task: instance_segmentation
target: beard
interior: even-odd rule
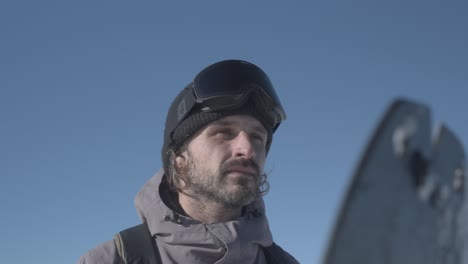
[[[188,192],[197,197],[215,202],[229,208],[239,208],[253,202],[259,195],[260,172],[259,167],[256,163],[251,160],[241,159],[236,159],[230,160],[222,164],[218,170],[209,170],[201,165],[203,161],[199,162],[188,150],[186,160],[186,166],[181,171],[186,174],[190,180]],[[253,174],[244,173],[244,175],[233,177],[229,177],[229,169],[233,166],[253,167],[257,173]]]

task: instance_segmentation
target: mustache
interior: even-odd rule
[[[234,159],[224,163],[221,167],[221,173],[224,174],[232,167],[236,166],[247,167],[253,168],[256,172],[256,176],[259,175],[260,175],[260,169],[258,164],[254,161],[250,159]]]

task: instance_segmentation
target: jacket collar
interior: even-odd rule
[[[203,251],[210,252],[217,248],[217,252],[223,252],[223,259],[228,258],[236,254],[243,255],[249,254],[246,250],[250,247],[254,248],[270,246],[272,243],[272,238],[267,219],[265,215],[265,209],[263,199],[261,198],[246,206],[244,215],[232,221],[210,224],[205,224],[186,216],[181,215],[173,211],[162,201],[159,191],[159,186],[165,171],[159,170],[143,187],[138,193],[135,199],[135,205],[138,213],[143,222],[147,223],[152,236],[156,236],[159,241],[172,245],[187,246],[193,248],[195,244],[198,251],[203,252]]]

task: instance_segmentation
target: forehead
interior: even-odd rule
[[[220,126],[226,126],[244,128],[252,130],[254,130],[262,132],[267,133],[267,131],[260,121],[253,117],[248,115],[231,115],[233,116],[228,116],[217,120],[212,122],[207,125],[207,128],[211,127]]]

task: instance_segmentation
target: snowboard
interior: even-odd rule
[[[465,173],[465,156],[463,146],[452,131],[443,124],[438,125],[433,134],[430,108],[426,105],[402,98],[392,102],[378,124],[363,152],[346,191],[324,255],[323,264],[343,264],[348,263],[371,264],[455,264],[468,263],[467,246],[464,238],[468,236],[468,225],[464,192],[466,188]]]

